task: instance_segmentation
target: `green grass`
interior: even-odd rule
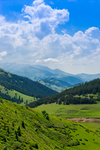
[[[17,100],[19,97],[19,95],[21,100],[23,97],[23,102],[20,104],[25,105],[26,103],[27,100],[27,103],[33,102],[34,100],[38,100],[34,97],[28,96],[21,93],[17,91],[13,90],[9,90],[5,88],[5,87],[0,85],[0,90],[1,92],[10,96],[12,97],[10,98],[14,98],[15,94],[17,94]]]
[[[45,105],[45,104],[39,106],[34,109],[36,109],[42,111],[42,110],[46,110],[49,114],[61,117],[69,118],[73,118],[78,117],[76,118],[81,117],[88,117],[93,118],[91,117],[98,118],[100,117],[100,102],[97,103],[99,104],[88,104],[72,105],[59,105],[55,103]]]
[[[17,150],[15,149],[22,150],[36,150],[34,149],[43,150],[99,150],[100,148],[100,135],[98,134],[93,130],[79,123],[75,123],[66,119],[64,119],[54,116],[49,115],[45,112],[40,112],[37,110],[27,107],[13,103],[12,102],[0,99],[0,150],[3,150],[4,147],[7,146],[9,150]]]
[[[42,111],[42,110],[46,110],[49,114],[57,116],[64,118],[83,118],[81,117],[88,118],[100,118],[100,102],[97,103],[99,104],[88,104],[72,105],[59,105],[54,103],[52,104],[42,105],[35,108],[36,109]],[[81,124],[85,125],[90,128],[94,130],[98,130],[100,133],[100,123],[94,123],[90,122],[92,123],[86,122],[88,123],[83,123]]]
[[[96,130],[100,132],[100,123],[94,123],[90,122],[92,123],[87,122],[85,123],[80,123],[94,130]]]

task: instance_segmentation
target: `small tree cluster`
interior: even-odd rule
[[[49,114],[44,110],[43,109],[42,113],[44,117],[48,120],[49,120]]]

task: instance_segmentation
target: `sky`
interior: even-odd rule
[[[69,73],[75,74],[82,73],[95,74],[100,73],[100,66],[99,68],[100,62],[100,0],[19,0],[15,1],[11,0],[0,0],[0,65],[12,64],[14,63],[19,64],[42,65],[47,66],[53,69],[57,68]]]

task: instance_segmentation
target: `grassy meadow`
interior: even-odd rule
[[[96,103],[98,104],[88,104],[72,105],[59,105],[55,103],[45,105],[45,104],[39,106],[34,109],[36,109],[40,111],[46,110],[50,115],[54,115],[57,116],[64,118],[100,118],[100,102]],[[90,128],[94,130],[99,130],[100,132],[100,123],[94,123],[90,122],[92,123],[86,122],[88,123],[81,123],[83,124]]]
[[[99,118],[100,116],[100,102],[97,103],[99,104],[82,104],[72,105],[74,104],[66,105],[62,105],[62,104],[60,105],[55,103],[49,104],[44,105],[46,104],[44,104],[37,107],[35,109],[42,111],[42,110],[46,110],[49,114],[61,117],[68,118],[76,118],[74,117],[80,118],[84,117],[89,118],[93,118],[91,117],[95,118]]]
[[[29,103],[35,101],[33,100],[38,100],[34,97],[28,96],[19,92],[15,90],[9,90],[3,86],[0,85],[0,90],[1,92],[10,96],[12,97],[10,98],[14,98],[15,97],[15,95],[18,100],[20,96],[20,99],[23,99],[23,102],[20,104],[25,105],[27,104],[25,103]]]

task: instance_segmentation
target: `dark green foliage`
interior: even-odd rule
[[[4,150],[9,150],[6,145],[3,149]]]
[[[49,120],[49,115],[45,110],[43,111],[42,112],[42,113],[47,120]]]
[[[64,103],[63,104],[65,105],[74,104],[96,104],[96,100],[100,101],[100,97],[99,95],[97,99],[93,99],[92,95],[91,97],[90,95],[90,99],[85,97],[86,98],[79,97],[75,97],[75,95],[79,95],[90,94],[94,93],[95,90],[95,93],[100,93],[100,79],[95,79],[95,80],[88,82],[87,82],[83,84],[83,83],[79,85],[69,89],[64,90],[63,92],[59,93],[58,94],[43,98],[37,101],[32,102],[29,104],[28,105],[29,107],[33,107],[33,108],[43,104],[48,104],[57,102],[55,103],[60,104]]]
[[[3,101],[0,95],[0,103],[3,103]]]
[[[33,146],[37,149],[38,149],[38,145],[37,143]]]
[[[88,139],[84,138],[85,141],[88,141]]]
[[[22,123],[22,127],[25,128],[25,124],[23,120]]]
[[[10,133],[9,128],[8,126],[7,131],[8,135]]]
[[[84,144],[86,143],[82,142],[83,145],[86,145]]]
[[[16,130],[15,132],[15,136],[18,142],[18,135]]]
[[[17,134],[18,132],[18,136],[21,136],[21,130],[19,125],[18,129]]]
[[[50,89],[39,83],[35,81],[33,81],[27,78],[15,75],[7,72],[2,69],[0,69],[0,85],[1,85],[10,90],[15,90],[26,95],[34,97],[40,98],[52,95],[58,93],[55,91]],[[14,95],[16,96],[12,99],[9,95],[5,94],[4,94],[0,92],[0,94],[2,97],[2,98],[13,101],[14,103],[16,99],[17,101],[17,103],[21,103],[23,101],[18,97],[17,99],[17,94]]]
[[[17,114],[17,111],[14,112]]]
[[[14,123],[12,123],[13,128],[14,127]]]

